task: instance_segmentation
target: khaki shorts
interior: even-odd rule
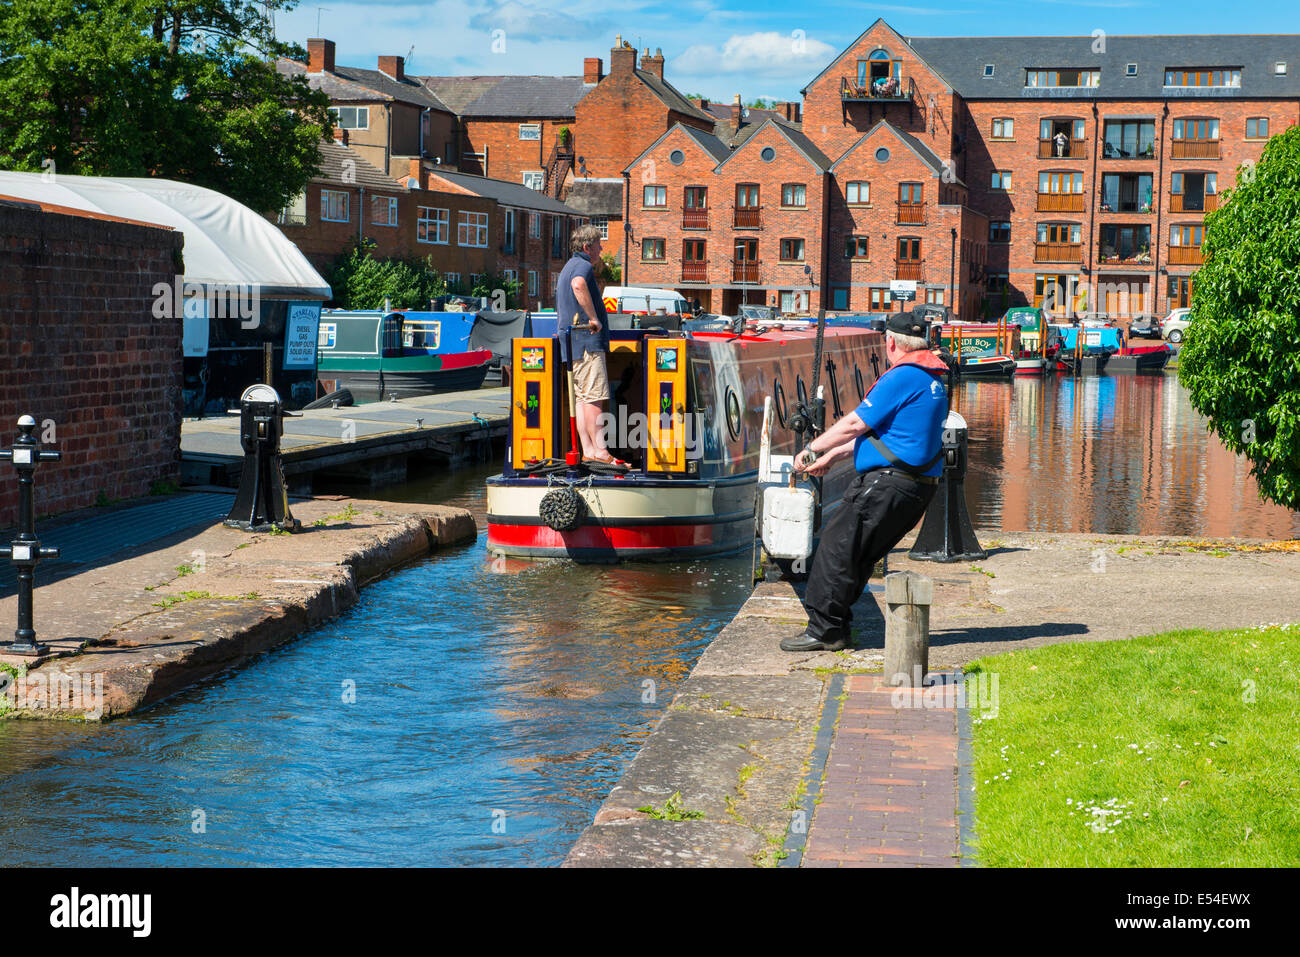
[[[576,401],[590,403],[600,403],[609,399],[609,386],[606,368],[605,353],[587,351],[573,363],[573,378]]]

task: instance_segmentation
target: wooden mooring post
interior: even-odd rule
[[[928,636],[930,607],[933,599],[933,581],[927,577],[911,571],[889,573],[885,579],[886,620],[884,668],[885,685],[920,687],[928,669]]]

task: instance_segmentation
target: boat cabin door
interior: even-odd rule
[[[683,473],[687,471],[686,417],[687,413],[685,339],[646,338],[645,342],[646,422],[646,471],[650,473]]]

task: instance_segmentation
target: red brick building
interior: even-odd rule
[[[879,19],[805,87],[800,123],[781,117],[707,133],[678,125],[629,163],[630,283],[669,285],[721,312],[746,299],[810,310],[871,311],[890,309],[889,282],[896,279],[916,282],[916,300],[947,304],[963,318],[1000,314],[1007,305],[1028,303],[1126,318],[1187,303],[1199,257],[1204,217],[1243,164],[1257,159],[1268,136],[1300,121],[1300,84],[1295,77],[1300,37],[905,38]]]

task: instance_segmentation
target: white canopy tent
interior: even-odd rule
[[[171,227],[184,233],[184,282],[206,284],[234,284],[255,288],[262,299],[325,300],[331,298],[331,289],[298,248],[269,221],[233,199],[210,189],[164,179],[95,177],[0,171],[0,196],[62,206]]]

